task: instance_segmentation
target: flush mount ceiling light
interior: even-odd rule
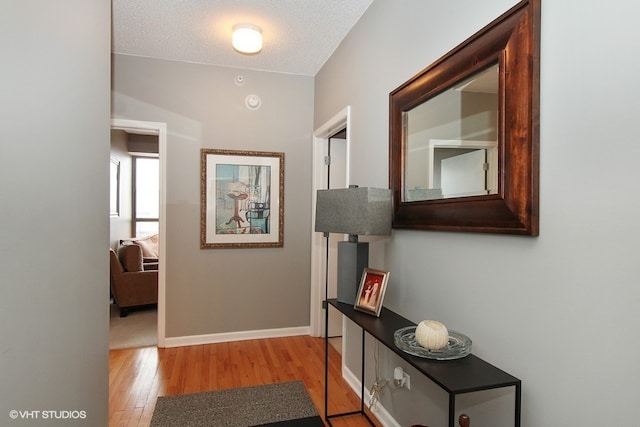
[[[260,27],[250,24],[238,24],[233,27],[232,45],[234,49],[240,53],[251,54],[258,53],[262,48],[262,36]]]

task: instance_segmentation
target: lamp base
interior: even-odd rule
[[[338,243],[338,262],[337,301],[344,303],[354,305],[363,271],[368,266],[369,252],[369,242],[357,242],[343,241]]]

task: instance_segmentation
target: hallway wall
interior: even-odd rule
[[[166,279],[167,299],[166,312],[167,338],[287,328],[305,328],[309,326],[310,229],[311,143],[312,137],[313,77],[289,75],[120,55],[114,55],[113,92],[113,117],[118,118],[167,123],[167,186]],[[283,152],[285,156],[284,248],[200,249],[200,152],[201,148],[210,148]],[[263,100],[259,110],[249,110],[244,103],[248,94],[257,94]],[[243,74],[244,84],[237,85],[234,78]]]
[[[384,305],[417,322],[434,318],[472,338],[474,353],[523,380],[523,427],[624,425],[636,418],[640,372],[634,367],[640,358],[640,344],[637,340],[640,268],[637,257],[640,170],[635,161],[640,155],[633,121],[640,115],[640,90],[636,82],[640,69],[640,59],[636,54],[640,32],[636,19],[640,5],[622,0],[605,3],[590,1],[542,1],[540,156],[540,236],[536,238],[468,233],[395,230],[390,238],[372,241],[370,266],[391,272]],[[388,187],[388,113],[389,93],[516,3],[504,0],[440,2],[376,0],[316,77],[314,122],[318,126],[346,105],[352,105],[352,149],[351,182],[366,186]],[[446,394],[406,366],[411,376],[411,391],[402,390],[385,393],[381,402],[401,424],[445,425]],[[458,400],[457,410],[470,413],[473,425],[513,426],[511,397],[476,393]],[[381,348],[379,360],[380,376],[391,377],[394,366],[403,365],[393,354]],[[356,357],[359,353],[358,332],[344,346]],[[371,388],[374,378],[374,361],[369,359],[366,386]],[[352,358],[349,366],[357,373],[358,361]]]

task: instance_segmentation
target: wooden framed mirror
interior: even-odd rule
[[[538,236],[539,114],[539,78],[540,0],[522,1],[457,47],[390,93],[390,184],[394,199],[393,228],[518,234]]]

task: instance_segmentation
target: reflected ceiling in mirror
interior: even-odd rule
[[[407,149],[404,201],[413,201],[494,194],[498,192],[498,63],[482,70],[423,103],[404,113],[404,129]]]

